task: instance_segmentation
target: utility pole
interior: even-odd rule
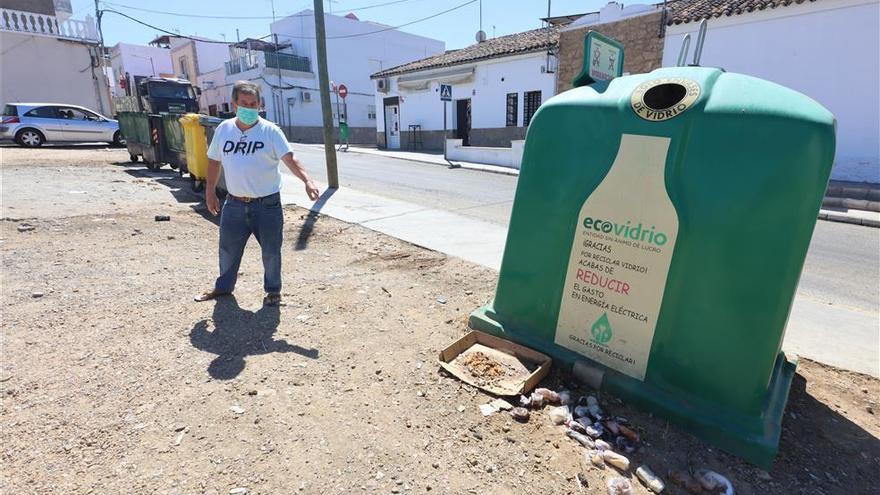
[[[102,17],[103,13],[99,7],[99,0],[95,0],[95,8],[97,25],[99,37],[99,53],[97,59],[99,64],[101,77],[105,77],[104,66],[104,42],[102,28]],[[102,96],[100,90],[97,90],[98,96],[98,104],[102,114],[110,113],[105,110]],[[93,68],[93,77],[95,77],[94,72]],[[96,80],[98,88],[100,87]]]
[[[277,103],[274,105],[276,114],[276,118],[281,124],[283,130],[289,125],[284,122],[284,114],[281,109],[283,97],[283,88],[281,68],[281,55],[279,54],[278,33],[272,33],[274,44],[274,55],[276,62],[278,74]],[[272,19],[274,24],[276,21],[276,17],[274,5],[274,0],[271,0]],[[273,88],[273,97],[276,92]]]
[[[327,61],[326,38],[324,17],[323,0],[314,0],[316,39],[319,74],[319,85],[323,118],[323,132],[328,182],[328,187],[335,189],[339,188],[336,154],[333,138],[333,124],[330,95]]]

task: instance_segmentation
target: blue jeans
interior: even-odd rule
[[[230,292],[234,290],[243,252],[252,233],[261,247],[264,270],[264,290],[268,293],[281,293],[281,254],[283,223],[283,214],[280,199],[281,194],[277,193],[245,203],[228,196],[221,211],[219,245],[219,265],[220,275],[215,282],[215,291]]]

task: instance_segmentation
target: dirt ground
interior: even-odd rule
[[[438,352],[466,332],[467,313],[493,297],[495,272],[295,207],[285,209],[284,306],[262,307],[262,268],[255,242],[248,245],[235,297],[207,303],[192,303],[192,295],[211,286],[216,270],[217,226],[184,180],[171,171],[150,172],[127,161],[125,150],[75,147],[32,150],[4,147],[2,152],[2,336],[0,423],[2,427],[0,493],[57,494],[237,494],[316,493],[605,494],[604,480],[620,474],[588,466],[582,448],[549,422],[546,409],[522,425],[503,413],[484,418],[477,408],[493,398],[439,371]],[[802,359],[788,402],[779,456],[768,473],[706,445],[686,432],[600,393],[603,408],[629,418],[643,438],[642,449],[630,456],[634,466],[646,463],[662,476],[670,469],[712,469],[730,478],[739,494],[876,494],[880,464],[880,422],[877,418],[880,381]],[[571,386],[569,375],[554,371],[544,384],[552,388]],[[649,493],[630,473],[637,494]],[[666,493],[686,493],[669,482]],[[169,215],[170,222],[154,222],[154,215]],[[596,392],[583,387],[574,390],[575,396]],[[580,488],[576,475],[580,473],[589,485]]]

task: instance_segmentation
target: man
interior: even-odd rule
[[[282,161],[294,175],[304,182],[307,195],[313,201],[318,199],[319,191],[291,150],[284,134],[276,125],[259,117],[258,111],[261,101],[260,86],[246,81],[238,81],[232,89],[232,99],[236,117],[224,121],[217,127],[208,151],[209,164],[206,191],[207,208],[215,217],[221,210],[215,190],[222,166],[228,193],[220,218],[219,253],[219,275],[213,289],[195,297],[195,301],[205,301],[229,294],[234,290],[242,255],[252,233],[261,247],[264,270],[264,289],[266,293],[264,304],[274,306],[281,302],[281,253],[283,216],[280,199],[281,177],[278,162]]]

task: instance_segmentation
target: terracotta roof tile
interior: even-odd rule
[[[448,51],[444,53],[404,64],[375,73],[370,77],[378,78],[435,68],[452,66],[489,59],[544,50],[557,46],[559,38],[559,26],[552,26],[549,31],[545,28],[493,38],[461,49]]]
[[[757,11],[816,1],[817,0],[674,0],[667,3],[670,14],[668,20],[668,25],[681,24],[726,16],[730,16]]]

